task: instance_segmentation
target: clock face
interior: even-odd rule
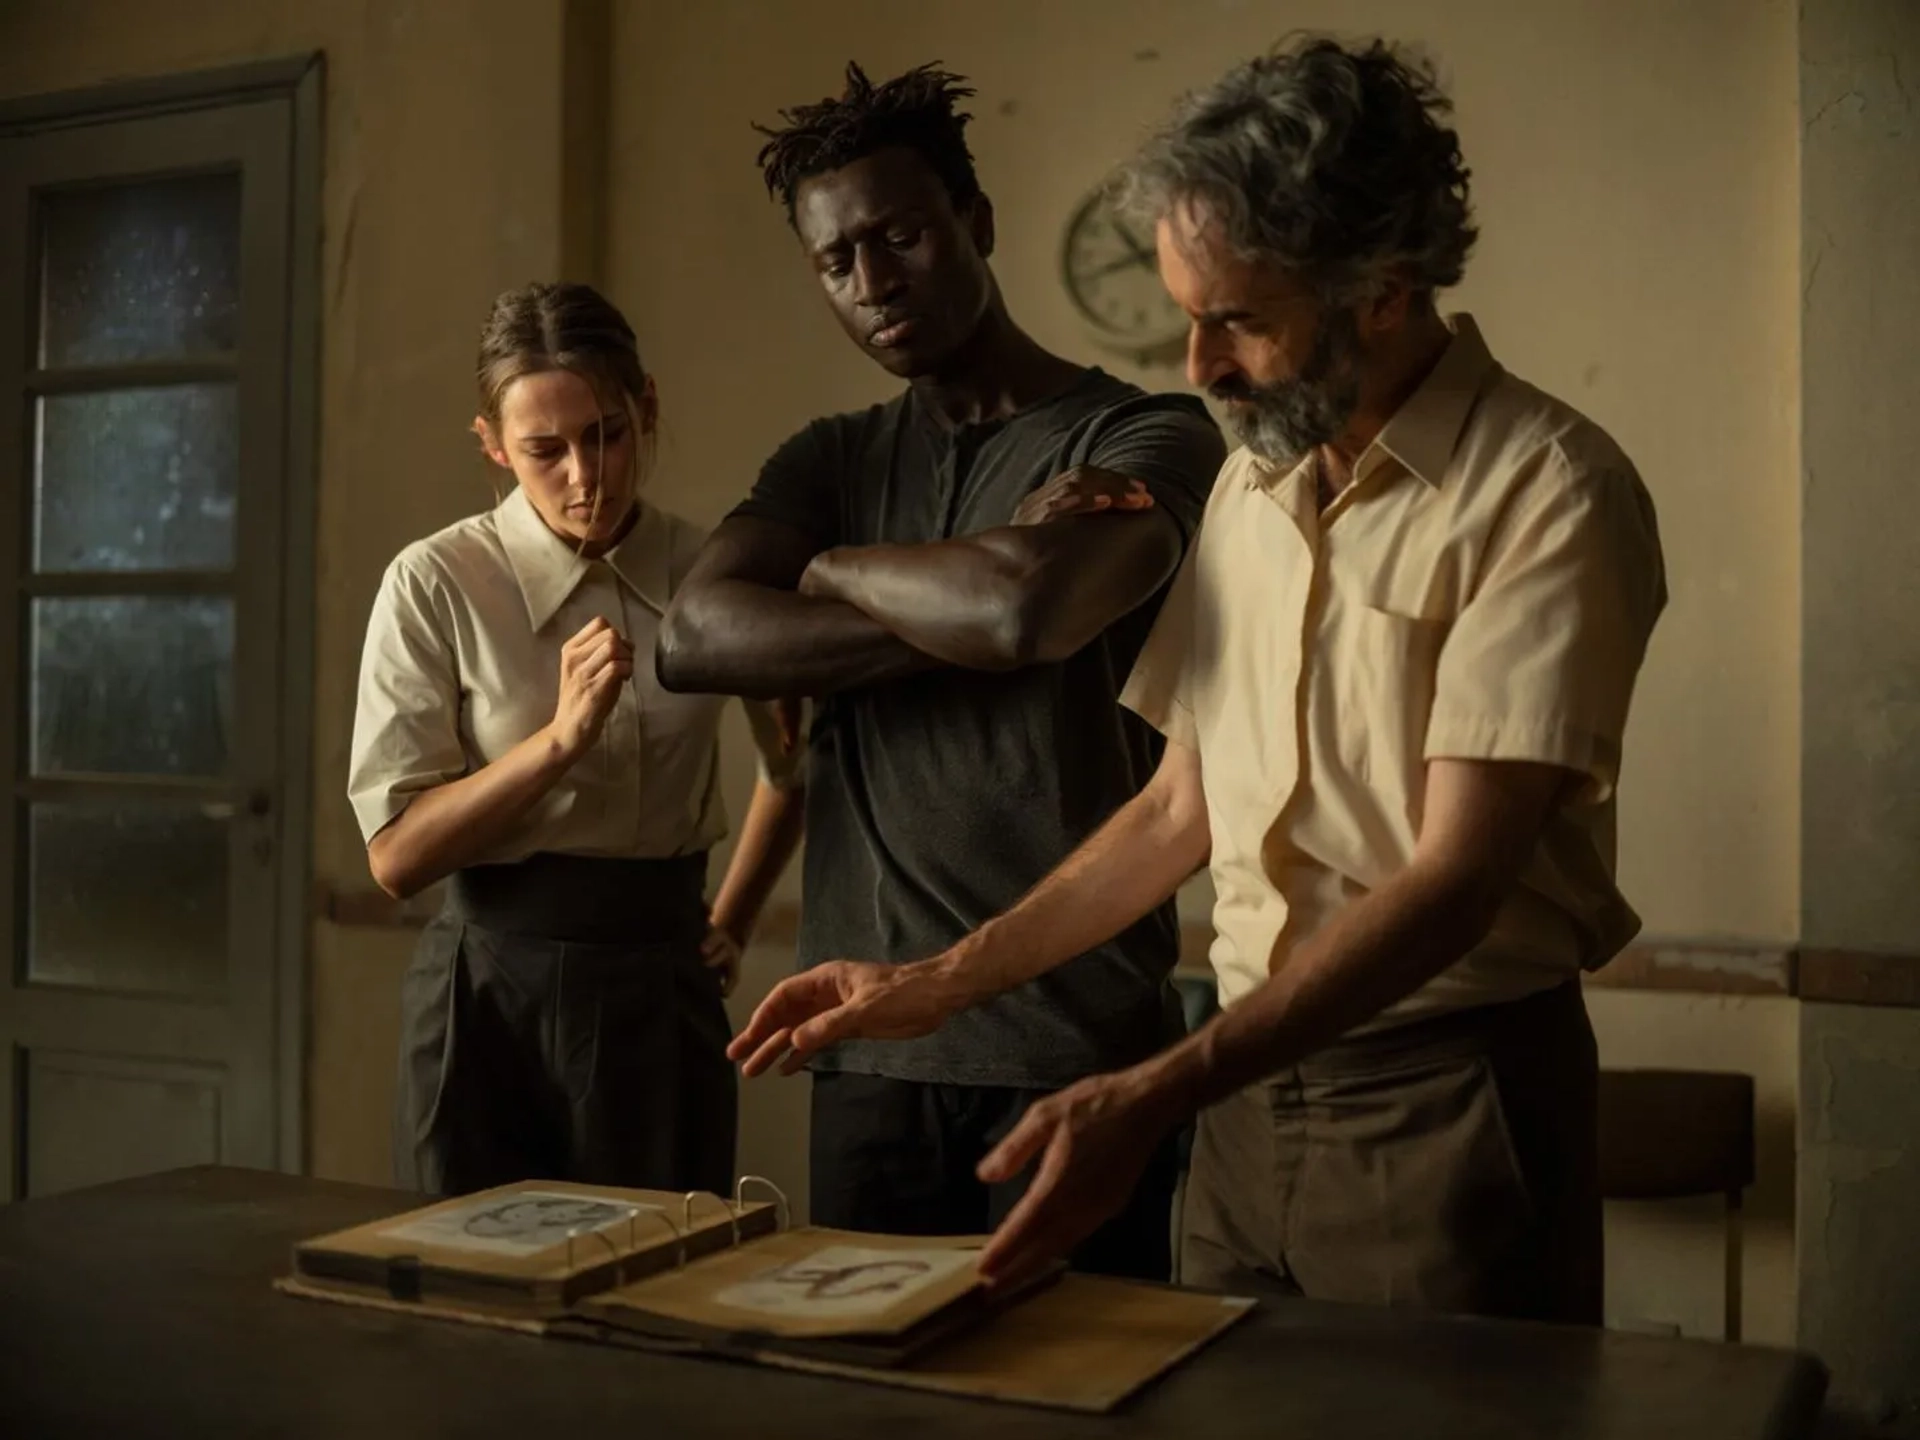
[[[1137,221],[1117,213],[1103,187],[1081,205],[1068,224],[1063,251],[1063,276],[1069,295],[1078,309],[1105,337],[1144,349],[1166,347],[1183,339],[1189,319],[1168,294],[1159,277],[1153,235],[1142,231]]]

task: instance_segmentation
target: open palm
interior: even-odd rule
[[[908,1039],[933,1033],[954,1009],[951,994],[923,965],[900,966],[843,960],[827,962],[781,982],[757,1008],[727,1051],[749,1077],[764,1073],[778,1063],[783,1074],[796,1073],[816,1053],[833,1044],[852,1039]]]

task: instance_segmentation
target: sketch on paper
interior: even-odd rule
[[[878,1315],[930,1285],[972,1265],[977,1252],[949,1249],[882,1250],[832,1245],[724,1289],[714,1297],[716,1303],[731,1308],[803,1318],[855,1318]]]
[[[660,1207],[556,1191],[526,1191],[507,1197],[485,1198],[432,1215],[419,1217],[379,1233],[389,1238],[453,1249],[512,1256],[532,1255],[565,1243],[570,1235],[580,1239],[625,1226],[637,1216],[661,1214]]]

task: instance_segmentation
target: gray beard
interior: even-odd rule
[[[1359,394],[1356,327],[1350,314],[1338,311],[1323,322],[1312,351],[1297,378],[1251,389],[1252,394],[1230,400],[1225,409],[1229,426],[1250,451],[1275,466],[1291,469],[1312,451],[1339,438],[1357,407]]]

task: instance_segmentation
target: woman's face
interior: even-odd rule
[[[631,409],[621,408],[613,394],[604,410],[589,380],[569,370],[550,370],[523,376],[509,383],[501,398],[498,427],[479,417],[475,426],[491,459],[511,471],[545,524],[562,539],[591,551],[611,545],[624,532],[635,502],[637,445],[655,424],[656,398],[650,378],[642,395],[631,397]]]

